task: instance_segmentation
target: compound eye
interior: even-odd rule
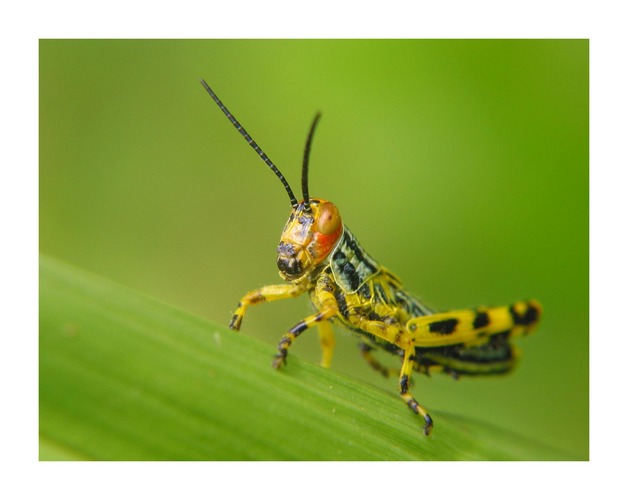
[[[332,235],[337,231],[341,223],[341,219],[337,208],[332,202],[325,202],[320,207],[318,221],[318,231],[326,235]]]

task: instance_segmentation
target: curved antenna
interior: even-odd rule
[[[315,117],[310,128],[306,143],[304,154],[302,170],[302,191],[304,202],[304,210],[307,212],[311,212],[308,183],[308,176],[309,162],[310,150],[314,132],[318,122],[321,117],[320,111]]]
[[[221,110],[238,131],[246,140],[248,143],[257,153],[281,181],[290,199],[291,206],[295,209],[298,205],[298,202],[284,176],[246,131],[234,116],[230,112],[204,80],[202,78],[200,82]]]

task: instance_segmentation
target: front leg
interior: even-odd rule
[[[233,330],[239,330],[245,313],[248,306],[276,300],[296,297],[302,294],[307,288],[301,285],[291,284],[281,284],[277,285],[268,285],[252,291],[247,294],[241,299],[228,327]]]
[[[318,312],[307,317],[291,328],[287,333],[283,335],[278,345],[278,351],[273,362],[273,367],[278,368],[285,364],[288,350],[294,340],[303,332],[314,325],[318,325],[321,336],[321,343],[323,350],[323,365],[326,366],[331,362],[331,357],[333,350],[333,332],[328,320],[334,317],[338,312],[338,305],[333,293],[333,288],[327,278],[318,281],[314,292],[315,296],[315,302],[318,308]]]

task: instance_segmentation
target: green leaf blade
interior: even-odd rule
[[[288,367],[277,372],[270,367],[273,347],[213,324],[125,288],[43,256],[40,262],[40,460],[467,460],[570,459],[565,454],[497,428],[435,411],[435,430],[429,439],[421,434],[422,421],[406,409],[394,392],[382,391],[345,376],[290,357]]]

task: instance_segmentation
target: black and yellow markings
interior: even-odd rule
[[[329,279],[326,275],[317,282],[315,290],[317,301],[317,313],[311,315],[302,320],[295,325],[286,333],[282,337],[278,345],[276,354],[273,361],[273,367],[278,368],[285,364],[289,348],[297,337],[306,330],[315,325],[319,325],[319,332],[323,354],[323,358],[321,362],[322,366],[330,366],[333,350],[335,344],[333,336],[333,332],[330,332],[328,323],[330,319],[337,315],[338,311],[338,305],[333,293],[333,286],[330,285]]]
[[[398,280],[383,270],[358,285],[355,293],[346,293],[334,280],[333,273],[322,271],[310,296],[317,312],[296,323],[280,340],[273,363],[276,369],[285,364],[290,347],[301,334],[313,326],[318,325],[323,354],[321,365],[330,366],[335,344],[330,320],[338,320],[351,330],[373,340],[360,346],[362,356],[373,369],[386,376],[399,375],[399,394],[408,407],[424,419],[424,433],[429,434],[434,424],[429,414],[409,391],[409,382],[413,371],[427,374],[443,370],[457,378],[461,375],[489,375],[505,373],[515,367],[516,357],[509,341],[511,336],[529,331],[536,323],[540,314],[540,306],[535,302],[518,302],[510,306],[427,314],[418,316],[412,315],[407,292],[403,292],[403,302],[396,302],[400,290]],[[275,288],[265,287],[248,294],[241,302],[248,305],[294,296],[302,292],[300,288]],[[400,354],[403,358],[401,370],[387,368],[376,359],[372,352],[375,347],[382,347],[387,351]]]
[[[288,350],[294,340],[304,331],[318,323],[323,322],[334,316],[337,311],[335,306],[329,306],[326,310],[309,316],[292,327],[287,333],[283,335],[278,345],[276,354],[273,363],[273,368],[278,368],[286,363],[286,361]],[[326,355],[331,361],[329,349],[326,353]],[[322,364],[326,364],[324,359]]]
[[[456,318],[451,318],[442,320],[430,322],[429,325],[429,331],[432,333],[436,333],[442,335],[447,335],[455,332],[457,326],[460,321]]]
[[[533,325],[538,321],[541,311],[540,305],[535,301],[531,301],[527,302],[518,302],[512,305],[509,310],[513,321],[516,325],[527,326]]]
[[[510,306],[506,306],[473,310],[464,310],[445,313],[439,313],[410,319],[406,325],[409,331],[414,334],[414,342],[417,347],[435,347],[448,345],[461,344],[473,345],[485,342],[486,338],[499,332],[510,331],[515,335],[528,332],[535,326],[540,314],[540,305],[534,301],[518,302]]]
[[[399,392],[402,399],[414,413],[421,415],[424,421],[423,431],[425,435],[429,435],[433,427],[433,422],[430,416],[409,391],[409,382],[413,369],[414,361],[414,348],[406,350],[404,353],[399,384]]]
[[[481,329],[488,326],[489,322],[489,317],[487,312],[485,311],[476,311],[476,315],[474,320],[473,323],[473,328],[477,330]]]
[[[375,275],[380,271],[380,267],[375,260],[367,254],[363,250],[351,232],[345,225],[342,236],[336,248],[331,252],[330,259],[330,266],[334,277],[340,288],[346,293],[354,293],[371,277]]]
[[[282,183],[289,198],[292,209],[277,249],[277,266],[285,284],[265,286],[247,293],[240,301],[228,327],[239,331],[248,306],[281,299],[293,298],[307,292],[315,310],[313,314],[298,322],[281,337],[273,363],[275,369],[285,364],[290,347],[301,334],[313,326],[318,326],[323,366],[330,366],[335,344],[331,322],[338,322],[361,337],[360,351],[367,363],[383,375],[399,374],[399,395],[410,409],[424,419],[423,433],[429,434],[434,424],[431,417],[410,392],[412,374],[442,371],[454,375],[490,375],[511,371],[519,356],[511,343],[513,337],[531,332],[538,322],[541,314],[541,305],[535,301],[522,301],[506,306],[436,313],[404,288],[400,280],[369,255],[341,220],[337,207],[331,202],[310,197],[308,183],[309,153],[313,135],[320,116],[316,114],[307,138],[301,176],[303,200],[299,202],[284,176],[230,112],[206,83],[202,81],[204,88],[233,125]],[[386,368],[372,355],[375,347],[401,358],[401,370]]]

